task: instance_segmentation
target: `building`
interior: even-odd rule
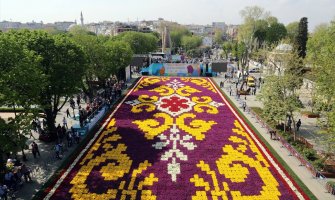
[[[237,38],[239,25],[228,25],[226,33],[228,39],[231,40],[236,40]]]
[[[227,30],[227,26],[228,27],[226,23],[224,22],[212,22],[212,26],[214,30],[218,29],[224,32],[228,31]]]

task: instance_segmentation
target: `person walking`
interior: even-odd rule
[[[34,141],[32,144],[32,152],[35,159],[37,157],[37,153],[40,158],[40,154],[38,146]]]
[[[296,124],[297,130],[298,131],[299,131],[301,124],[301,119],[300,118]]]
[[[61,159],[60,155],[61,151],[61,147],[62,147],[60,143],[58,143],[55,145],[55,149],[56,157],[57,159]]]
[[[67,128],[65,129],[68,129],[67,121],[65,117],[63,117],[63,126]]]
[[[7,193],[8,195],[8,190],[7,186],[0,183],[0,199],[8,200],[6,199],[8,199]]]
[[[245,113],[246,107],[246,102],[243,102],[243,110]]]
[[[24,163],[21,167],[21,172],[23,175],[26,182],[31,182],[32,180],[31,176],[30,175],[30,170]]]
[[[66,118],[71,117],[70,112],[68,107],[66,111],[67,116],[68,117]]]

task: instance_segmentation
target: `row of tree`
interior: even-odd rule
[[[238,65],[241,66],[241,70],[247,70],[248,66],[248,62],[250,58],[257,60],[261,63],[265,61],[265,57],[264,52],[272,51],[279,43],[287,43],[292,45],[299,54],[299,57],[305,57],[307,37],[307,18],[303,18],[298,22],[292,22],[286,26],[278,21],[278,19],[262,8],[255,6],[247,7],[240,12],[244,22],[239,27],[237,40],[228,40],[224,41],[220,35],[223,33],[216,32],[214,41],[222,46],[222,48],[226,57],[230,54],[238,59]]]
[[[31,132],[31,120],[37,116],[45,117],[49,133],[54,133],[56,116],[70,97],[80,91],[84,91],[89,96],[93,96],[93,86],[90,85],[91,81],[101,81],[103,82],[113,74],[117,74],[130,64],[133,53],[147,53],[156,49],[158,38],[153,34],[129,32],[114,37],[98,36],[87,31],[80,27],[75,27],[69,33],[51,34],[44,31],[31,31],[27,30],[11,31],[4,33],[0,33],[0,105],[10,107],[15,110],[19,108],[21,112],[15,112],[15,117],[6,121],[0,118],[0,153],[16,152],[25,148],[25,143]]]
[[[313,33],[308,33],[308,22],[306,17],[301,18],[299,22],[293,22],[285,26],[277,22],[277,18],[271,17],[269,13],[258,7],[248,7],[241,12],[244,22],[239,30],[238,41],[230,42],[224,42],[222,46],[227,58],[229,53],[238,58],[243,70],[247,67],[250,57],[260,62],[273,69],[272,71],[280,70],[281,73],[267,75],[259,97],[264,105],[264,114],[271,120],[275,122],[283,122],[286,126],[288,118],[290,118],[295,131],[295,122],[294,113],[299,112],[304,107],[299,98],[299,92],[305,72],[311,71],[315,78],[315,86],[312,90],[313,98],[312,102],[313,110],[319,112],[322,118],[319,122],[322,127],[320,133],[324,135],[326,139],[325,141],[329,151],[334,151],[335,147],[335,85],[334,81],[335,77],[334,69],[335,63],[334,59],[335,51],[335,22],[333,21],[328,24],[323,24],[317,27]],[[280,43],[288,44],[291,48],[284,50],[275,48]]]

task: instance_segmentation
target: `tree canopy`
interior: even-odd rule
[[[37,110],[32,108],[32,106],[38,104],[39,96],[41,89],[46,86],[46,78],[39,66],[41,58],[26,48],[21,46],[11,34],[4,33],[0,35],[0,105],[5,105],[13,108],[14,110],[14,118],[10,118],[6,121],[0,118],[0,152],[12,152],[16,153],[17,151],[22,150],[26,147],[26,141],[31,129],[30,122],[37,114]],[[23,112],[17,113],[15,110],[19,107],[23,108]]]
[[[197,36],[193,36],[195,35],[191,36],[183,36],[181,39],[181,44],[184,48],[187,51],[195,49],[201,45],[202,41],[201,37]]]
[[[144,54],[148,53],[153,52],[157,49],[157,44],[158,40],[157,37],[152,34],[148,33],[132,32],[125,32],[113,38],[113,40],[117,40],[125,42],[129,44],[134,54]]]
[[[41,60],[38,65],[38,68],[46,78],[46,84],[39,92],[37,103],[44,111],[47,121],[48,129],[52,132],[55,127],[55,119],[58,112],[66,102],[61,103],[59,98],[63,97],[67,98],[77,92],[85,71],[86,61],[84,53],[81,48],[77,45],[67,36],[63,34],[51,35],[43,31],[34,31],[22,30],[20,31],[14,31],[7,33],[17,41],[22,46],[26,48],[40,58]]]
[[[309,40],[307,45],[308,51],[308,57],[309,62],[313,65],[313,70],[316,74],[316,94],[314,98],[314,104],[318,111],[320,111],[322,115],[325,119],[325,121],[321,123],[323,130],[321,133],[325,135],[327,139],[326,139],[328,150],[333,151],[335,148],[335,93],[335,75],[334,70],[335,62],[334,58],[335,52],[335,22],[333,21],[327,26],[319,26]]]
[[[173,48],[174,47],[181,47],[182,45],[182,37],[185,36],[191,36],[191,34],[185,27],[181,26],[173,26],[172,28],[171,26],[170,35]]]
[[[293,22],[289,23],[286,27],[287,33],[287,37],[291,44],[295,44],[296,46],[296,39],[298,34],[299,22]]]

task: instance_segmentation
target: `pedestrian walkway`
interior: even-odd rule
[[[335,199],[335,196],[327,192],[324,186],[325,182],[323,180],[315,179],[306,167],[302,166],[299,160],[295,157],[290,155],[286,148],[283,148],[281,143],[279,141],[271,139],[267,128],[263,127],[251,113],[247,111],[243,112],[243,102],[247,102],[246,103],[248,107],[263,107],[260,101],[258,101],[254,95],[247,95],[246,101],[244,98],[246,96],[241,96],[240,99],[236,98],[236,94],[235,89],[236,85],[226,81],[222,90],[231,100],[236,106],[239,109],[258,131],[261,135],[287,164],[293,171],[304,183],[317,198],[321,200]],[[317,123],[311,119],[300,116],[303,123],[301,127],[300,134],[305,136],[309,134],[316,129],[315,124]],[[221,81],[224,81],[224,78],[218,77],[214,77],[213,79],[219,86]],[[231,97],[230,95],[230,87],[234,91]],[[312,127],[314,129],[308,129]]]

